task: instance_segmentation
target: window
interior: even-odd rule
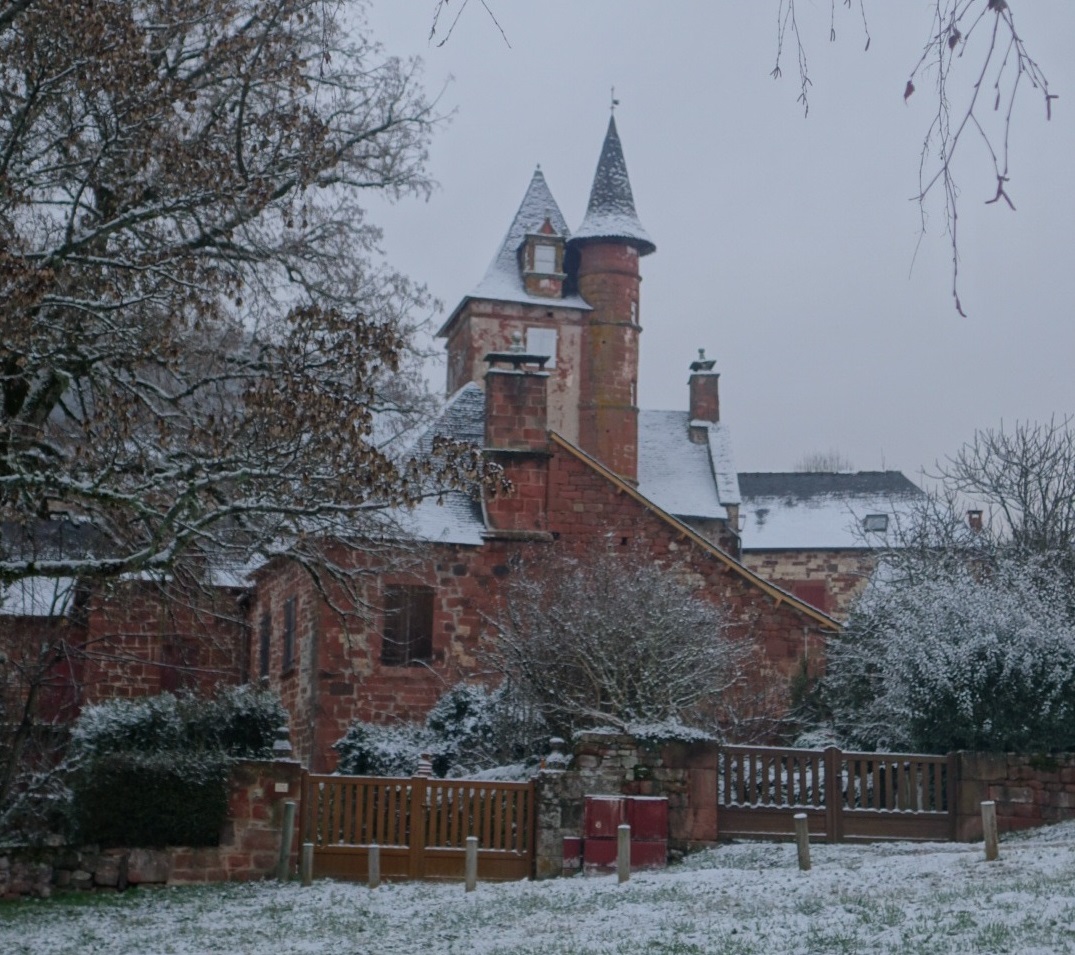
[[[548,368],[556,368],[557,342],[557,330],[553,328],[530,327],[526,331],[526,354],[545,356],[549,358],[544,367]]]
[[[259,677],[264,678],[269,677],[270,666],[271,615],[266,611],[261,618],[259,631]]]
[[[827,583],[824,581],[798,580],[788,582],[786,588],[796,597],[823,612],[829,612],[829,597]]]
[[[556,250],[555,246],[543,244],[535,244],[533,248],[534,257],[533,264],[533,271],[546,274],[554,274],[557,272],[556,265]]]
[[[887,531],[888,525],[888,515],[884,514],[870,514],[865,516],[863,523],[863,527],[866,532],[877,532],[882,533]]]
[[[385,666],[405,666],[429,660],[432,656],[433,606],[433,589],[428,587],[395,585],[386,587],[384,599],[384,620],[381,661]]]
[[[284,627],[283,638],[282,671],[285,673],[293,669],[295,664],[295,637],[296,615],[296,602],[294,596],[284,602]]]

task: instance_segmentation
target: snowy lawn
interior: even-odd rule
[[[424,955],[428,953],[669,955],[765,953],[1018,953],[1024,955],[1075,952],[1075,823],[1004,840],[999,861],[985,863],[981,845],[940,844],[849,846],[813,845],[813,871],[799,873],[792,844],[737,844],[701,854],[666,872],[638,874],[622,887],[611,877],[480,886],[469,896],[460,884],[392,884],[371,892],[362,885],[321,882],[308,889],[272,883],[132,891],[122,895],[82,896],[0,905],[0,950],[4,955],[103,952],[113,955],[211,955],[215,953],[331,953],[335,955]]]

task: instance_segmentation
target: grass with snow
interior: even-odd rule
[[[703,853],[668,871],[637,874],[625,886],[608,877],[480,886],[468,896],[459,884],[410,883],[385,885],[371,892],[362,885],[318,881],[312,888],[268,883],[135,891],[117,894],[0,904],[0,952],[10,955],[106,951],[111,955],[234,955],[263,952],[368,955],[465,955],[662,955],[899,952],[911,955],[949,951],[1030,955],[1075,952],[1075,823],[1071,823],[1004,840],[1000,860],[986,864],[980,845],[944,844],[813,845],[813,870],[801,873],[791,844],[736,844]]]

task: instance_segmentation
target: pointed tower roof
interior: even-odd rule
[[[526,236],[548,230],[543,228],[547,220],[555,234],[567,240],[571,234],[563,215],[550,190],[539,165],[535,170],[521,204],[497,253],[482,280],[468,297],[526,302],[533,301],[548,304],[547,299],[539,299],[526,293],[520,272],[518,251]],[[564,304],[580,306],[580,301],[564,301]]]
[[[518,250],[527,235],[542,232],[549,234],[548,229],[544,227],[547,220],[554,234],[562,236],[566,240],[570,238],[570,231],[562,213],[547,184],[539,164],[532,177],[520,206],[495,256],[481,281],[458,304],[437,334],[444,337],[467,301],[474,299],[483,299],[549,306],[553,304],[548,298],[535,296],[527,292],[519,266]],[[576,293],[554,301],[558,307],[569,307],[588,311],[592,308]]]
[[[635,246],[641,256],[655,252],[656,247],[638,218],[623,153],[614,118],[611,117],[595,175],[585,218],[572,240],[573,244],[592,239],[623,239]]]

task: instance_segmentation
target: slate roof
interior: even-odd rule
[[[570,231],[559,207],[550,190],[539,166],[535,171],[518,210],[503,241],[481,281],[459,304],[437,334],[444,335],[463,306],[471,299],[486,299],[517,303],[574,308],[588,311],[592,309],[578,294],[571,294],[555,300],[530,294],[526,291],[519,265],[518,250],[527,234],[537,233],[547,218],[555,231],[566,239],[570,238]]]
[[[586,215],[572,240],[573,244],[592,239],[612,238],[629,240],[642,256],[655,252],[656,247],[638,218],[622,148],[614,118],[611,117],[593,182]]]
[[[684,411],[639,411],[638,455],[638,490],[664,510],[681,517],[710,518],[726,518],[725,505],[739,503],[739,488],[726,424],[697,423],[708,431],[708,443],[696,444],[689,440],[689,414]]]
[[[925,493],[898,471],[849,473],[747,472],[738,475],[742,499],[740,513],[743,550],[828,549],[863,549],[885,542],[885,533],[864,531],[863,520],[867,515],[887,515],[889,533],[905,523]]]
[[[432,542],[480,545],[485,526],[480,503],[463,491],[452,491],[444,494],[440,505],[434,497],[424,499],[412,509],[403,509],[393,512],[392,518],[403,530],[421,540]],[[417,439],[415,450],[421,454],[429,454],[436,435],[481,446],[484,440],[484,392],[476,383],[472,382],[464,386],[451,397],[438,416]]]

